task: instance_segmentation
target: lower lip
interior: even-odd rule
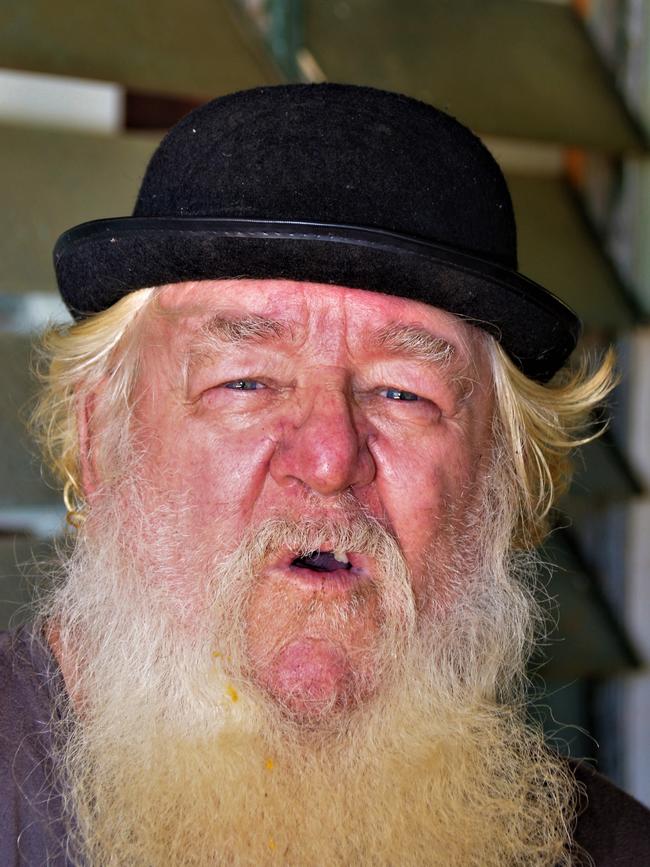
[[[369,577],[365,571],[353,568],[337,570],[330,572],[318,572],[290,565],[286,567],[277,567],[272,570],[272,576],[313,592],[318,591],[325,593],[332,592],[343,592],[359,588],[368,581]]]

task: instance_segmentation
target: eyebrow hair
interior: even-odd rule
[[[187,390],[188,378],[195,365],[200,365],[201,361],[212,354],[220,352],[225,346],[249,343],[259,343],[285,338],[294,339],[293,329],[288,323],[254,314],[232,315],[222,311],[211,317],[199,326],[194,340],[188,348],[183,359],[182,372],[183,389]]]
[[[232,315],[220,312],[201,324],[194,339],[187,352],[186,361],[188,369],[199,359],[212,352],[218,352],[228,345],[259,343],[281,339],[293,339],[293,330],[288,323],[254,314]]]
[[[395,322],[382,327],[371,334],[369,340],[369,345],[386,350],[395,354],[404,355],[424,363],[430,363],[446,366],[451,364],[458,356],[458,348],[442,337],[434,334],[422,327]]]
[[[279,320],[267,318],[256,314],[247,314],[243,316],[230,316],[224,313],[219,313],[203,323],[199,330],[199,334],[209,343],[232,344],[247,342],[260,342],[292,336],[292,330],[288,324]]]
[[[426,365],[435,366],[447,376],[448,380],[463,402],[471,396],[475,385],[475,377],[472,373],[473,365],[456,346],[440,335],[436,335],[424,327],[397,322],[392,322],[371,333],[368,340],[369,345],[393,353],[397,356],[406,357]]]

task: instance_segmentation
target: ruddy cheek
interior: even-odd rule
[[[206,520],[222,521],[236,515],[240,523],[237,532],[242,533],[246,528],[263,489],[268,470],[268,464],[275,445],[264,432],[257,432],[255,436],[232,435],[227,437],[215,436],[205,440],[198,437],[192,438],[185,448],[187,473],[184,478],[184,482],[194,494]]]

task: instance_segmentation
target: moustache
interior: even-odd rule
[[[300,565],[324,572],[351,567],[354,556],[361,556],[380,564],[389,563],[408,574],[408,568],[399,542],[393,533],[377,519],[368,515],[359,506],[355,508],[346,503],[325,515],[302,515],[298,517],[275,515],[246,530],[236,547],[221,565],[221,572],[230,560],[239,569],[245,567],[249,574],[257,574],[268,565],[286,561],[286,565]]]

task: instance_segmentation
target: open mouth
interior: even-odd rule
[[[312,572],[323,573],[333,572],[341,570],[350,570],[352,566],[345,552],[337,552],[316,550],[306,555],[294,558],[290,566],[302,569],[311,570]]]

